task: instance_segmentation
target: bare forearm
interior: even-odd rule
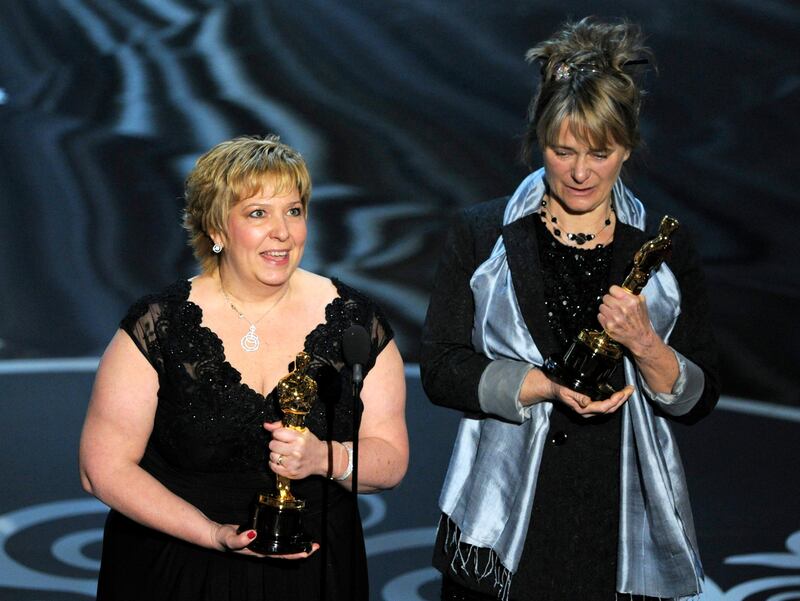
[[[214,536],[219,524],[209,519],[197,508],[170,491],[152,476],[136,464],[112,468],[83,474],[84,485],[87,490],[104,503],[135,521],[148,527],[158,530],[185,541],[207,548],[221,549]]]
[[[358,492],[363,493],[370,493],[393,488],[402,480],[407,468],[407,454],[383,439],[375,437],[366,437],[359,440],[358,451]],[[332,475],[336,477],[341,476],[348,468],[348,456],[341,444],[333,443],[333,456]],[[345,488],[352,491],[352,474],[345,479],[338,482]]]
[[[644,337],[636,344],[631,344],[629,348],[634,357],[638,370],[653,392],[658,393],[668,393],[672,391],[679,374],[679,365],[674,353],[654,332],[651,336]]]
[[[554,398],[554,393],[552,383],[539,368],[533,368],[527,374],[522,384],[519,397],[520,403],[525,406],[531,405]]]

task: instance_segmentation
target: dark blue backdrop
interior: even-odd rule
[[[42,0],[22,2],[0,1],[0,174],[1,222],[0,356],[8,358],[97,355],[132,299],[196,270],[179,224],[183,178],[198,154],[217,142],[241,134],[278,133],[307,157],[315,184],[306,268],[340,277],[380,299],[392,317],[405,356],[413,361],[442,232],[451,210],[512,192],[526,171],[517,160],[518,143],[538,69],[523,61],[524,50],[550,33],[569,15],[625,16],[643,24],[659,62],[659,77],[650,77],[642,127],[648,146],[631,165],[627,179],[652,212],[674,214],[695,233],[709,277],[728,393],[798,405],[797,344],[787,335],[797,324],[799,226],[795,178],[796,111],[800,97],[799,9],[790,1],[607,2],[355,1]]]
[[[0,0],[0,469],[0,600],[85,599],[95,576],[102,509],[79,491],[74,454],[96,359],[134,298],[197,271],[179,224],[183,178],[199,154],[221,140],[242,134],[278,133],[307,158],[315,184],[304,268],[340,278],[377,298],[388,312],[409,368],[409,420],[413,445],[410,475],[399,490],[364,500],[375,599],[433,599],[435,587],[428,563],[436,500],[457,417],[426,403],[414,371],[419,333],[443,232],[452,210],[512,192],[526,171],[517,158],[526,111],[538,71],[523,61],[524,50],[549,34],[568,16],[624,16],[641,23],[658,60],[659,73],[650,75],[642,125],[647,145],[629,164],[625,179],[653,212],[674,214],[693,231],[705,265],[722,356],[725,403],[706,422],[678,432],[690,478],[704,558],[713,583],[707,601],[800,598],[797,437],[800,416],[798,329],[800,223],[795,180],[800,90],[800,8],[788,0],[755,3],[739,0],[581,2],[577,1],[293,0]]]

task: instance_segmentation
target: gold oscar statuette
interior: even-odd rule
[[[547,358],[542,367],[543,372],[557,383],[584,394],[595,400],[601,400],[609,397],[615,390],[608,382],[623,356],[623,348],[604,331],[583,329],[563,357],[553,356]],[[671,253],[671,236],[679,225],[677,220],[669,216],[664,216],[660,222],[658,234],[642,246],[634,256],[632,269],[622,284],[623,288],[636,295],[640,294],[652,274]]]
[[[248,548],[259,553],[270,555],[279,555],[309,552],[312,547],[311,537],[303,529],[304,500],[294,497],[290,489],[290,479],[276,474],[277,493],[259,493],[247,524],[240,527],[240,531],[253,528],[258,535]],[[278,398],[283,417],[283,426],[302,432],[306,430],[304,421],[317,397],[317,382],[306,374],[310,363],[310,357],[304,351],[296,355],[293,370],[279,381],[277,388]]]

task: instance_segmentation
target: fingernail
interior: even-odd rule
[[[253,539],[256,537],[256,532],[253,530],[251,530],[247,532],[247,535],[248,539],[252,540]]]

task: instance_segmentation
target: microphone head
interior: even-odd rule
[[[362,326],[357,324],[353,324],[344,331],[342,337],[342,348],[344,359],[347,365],[351,367],[357,364],[362,365],[366,364],[369,360],[371,345],[370,337],[366,329]]]

